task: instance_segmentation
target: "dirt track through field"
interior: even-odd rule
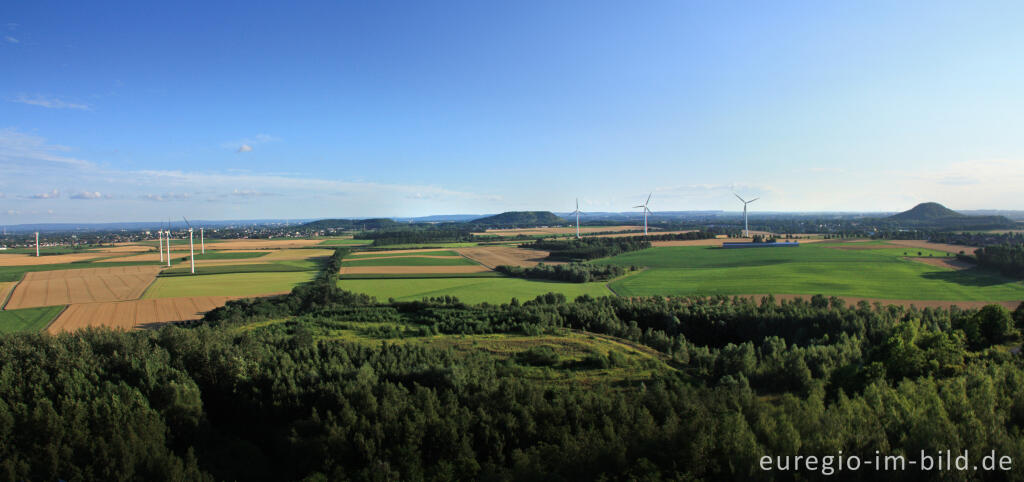
[[[973,254],[977,247],[939,243],[932,243],[927,241],[917,240],[887,240],[888,243],[900,246],[915,248],[928,249],[939,251],[943,251],[956,254],[962,251],[967,254]]]
[[[170,298],[113,302],[72,304],[67,307],[57,319],[53,321],[47,329],[49,333],[70,332],[89,327],[107,327],[124,330],[155,327],[166,323],[201,319],[205,312],[224,305],[228,301],[239,297],[194,297],[190,298]]]
[[[858,304],[861,300],[873,304],[877,302],[884,306],[889,305],[898,305],[908,307],[912,305],[920,309],[927,308],[948,308],[955,305],[961,308],[980,308],[990,304],[998,304],[1013,310],[1022,302],[1018,301],[959,301],[937,300],[902,300],[838,296],[837,298],[843,299],[848,306]],[[772,296],[777,300],[791,300],[799,298],[809,301],[813,295],[782,295],[776,294]],[[759,303],[761,299],[767,296],[763,294],[755,294],[751,295],[736,295],[741,298],[750,298]]]
[[[98,302],[132,300],[138,298],[155,279],[161,268],[153,266],[127,266],[123,267],[28,272],[15,289],[6,308],[10,310],[24,308]]]
[[[479,247],[459,248],[455,251],[493,270],[497,266],[502,265],[532,267],[542,262],[546,264],[565,264],[561,262],[544,261],[544,258],[548,256],[550,252],[537,250],[506,246],[483,246]]]
[[[375,266],[353,267],[341,267],[340,275],[350,274],[438,274],[471,273],[486,272],[491,270],[483,266],[476,265],[472,266]]]

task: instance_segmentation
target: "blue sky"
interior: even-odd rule
[[[577,196],[584,211],[626,211],[653,190],[652,210],[739,209],[729,189],[761,198],[756,209],[781,211],[904,210],[921,201],[939,201],[955,209],[1023,209],[1024,122],[1024,4],[1017,2],[607,2],[590,0],[550,2],[224,2],[13,2],[0,11],[0,223],[132,221],[184,216],[199,219],[295,218],[483,213],[530,209],[570,211]]]

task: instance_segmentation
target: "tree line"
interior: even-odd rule
[[[538,279],[579,283],[583,283],[595,281],[606,281],[623,275],[636,269],[636,267],[627,268],[619,266],[607,265],[597,265],[572,262],[574,263],[552,265],[541,263],[533,267],[527,267],[503,265],[497,266],[494,270],[510,276],[531,279]]]
[[[1024,279],[1024,244],[1004,244],[981,247],[974,252],[978,265],[996,270],[1006,276],[1019,279]]]

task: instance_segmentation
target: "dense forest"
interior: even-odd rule
[[[583,261],[616,255],[627,252],[645,249],[651,247],[650,241],[645,236],[634,236],[632,237],[586,237],[578,239],[557,240],[549,239],[539,239],[531,243],[523,244],[522,247],[532,249],[543,250],[549,252],[547,259],[554,261]]]
[[[320,277],[285,296],[231,302],[194,324],[130,333],[95,329],[72,335],[25,334],[0,336],[0,477],[10,480],[466,480],[816,479],[821,475],[761,472],[758,461],[765,455],[855,455],[873,459],[876,452],[910,457],[945,450],[1010,456],[1018,465],[1024,458],[1024,368],[1020,356],[1006,351],[1024,324],[1024,304],[1012,313],[995,304],[980,310],[886,307],[823,297],[781,302],[771,298],[566,298],[551,294],[520,303],[468,306],[451,297],[388,304],[336,288],[337,271],[346,251],[338,250]],[[507,358],[484,350],[464,352],[415,340],[491,335],[555,337],[573,333],[612,336],[659,356],[643,359],[595,351],[580,361],[563,361],[548,347],[534,347]],[[937,475],[910,471],[872,472],[838,472],[839,479],[907,480]],[[1022,474],[1016,467],[1012,472],[938,474],[952,480],[1017,480]],[[358,324],[380,341],[363,345],[338,336],[341,327]],[[561,384],[530,377],[539,373],[589,374],[590,382]],[[599,375],[615,368],[644,376],[633,382],[602,382]]]
[[[497,266],[495,270],[510,276],[532,279],[537,279],[581,283],[596,281],[606,281],[623,275],[636,269],[635,266],[628,270],[624,267],[612,265],[597,265],[573,262],[575,263],[550,265],[542,263],[533,267],[509,266],[505,265]]]
[[[1003,244],[983,247],[975,251],[975,256],[979,265],[985,267],[997,270],[1006,276],[1018,279],[1024,279],[1024,244]]]
[[[393,228],[376,231],[369,231],[357,233],[352,237],[356,239],[373,240],[373,246],[385,246],[403,244],[441,243],[446,242],[461,242],[474,241],[474,237],[469,229],[461,228],[430,226],[413,226]]]

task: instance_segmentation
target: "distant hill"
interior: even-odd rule
[[[385,218],[373,218],[371,219],[324,219],[306,223],[302,227],[315,230],[322,229],[351,229],[362,230],[379,229],[391,227],[397,224],[395,221]]]
[[[951,230],[994,229],[1012,227],[1017,223],[1003,216],[969,216],[949,209],[939,203],[928,202],[919,204],[911,209],[891,216],[884,219],[902,226],[926,229]]]
[[[891,216],[890,219],[899,220],[931,220],[939,218],[944,218],[965,217],[965,215],[952,210],[938,203],[932,202],[927,202],[919,204],[911,209]]]
[[[568,223],[565,219],[559,217],[549,211],[512,211],[482,218],[471,221],[472,224],[484,226],[521,227],[528,227],[558,225]]]

